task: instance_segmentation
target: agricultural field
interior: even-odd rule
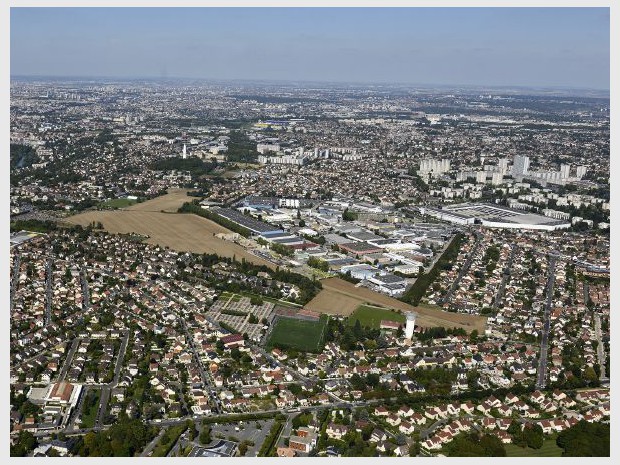
[[[382,320],[388,320],[404,324],[406,320],[406,316],[393,310],[365,305],[360,305],[348,318],[347,323],[353,326],[358,319],[362,327],[369,327],[375,329],[379,329]]]
[[[108,201],[100,203],[97,207],[102,208],[112,209],[125,208],[131,206],[137,203],[137,200],[122,198],[112,199]]]
[[[561,457],[564,450],[557,446],[555,439],[546,439],[540,449],[533,449],[528,447],[524,448],[511,444],[506,444],[505,446],[507,457]]]
[[[469,332],[475,329],[482,333],[486,327],[486,317],[475,315],[470,315],[447,312],[436,306],[426,305],[415,307],[399,300],[379,293],[363,287],[357,287],[353,284],[339,278],[330,278],[321,281],[323,288],[321,292],[310,302],[305,307],[311,310],[332,315],[349,316],[361,305],[368,304],[404,311],[415,311],[418,315],[415,324],[425,327],[460,327]]]
[[[187,189],[169,189],[167,194],[155,198],[144,202],[137,203],[127,209],[134,211],[167,212],[175,212],[186,202],[192,202],[196,197],[187,196]]]
[[[331,315],[348,316],[358,308],[363,301],[355,297],[346,295],[332,290],[326,289],[325,287],[304,307],[310,310]]]
[[[267,344],[268,348],[276,347],[297,349],[302,351],[317,352],[321,349],[323,342],[325,328],[328,320],[326,316],[322,316],[319,321],[312,321],[283,317],[279,317],[269,337]]]
[[[150,202],[144,202],[123,210],[109,211],[89,211],[66,218],[65,222],[86,226],[94,222],[101,222],[105,230],[111,233],[136,233],[141,235],[148,236],[147,243],[156,244],[182,252],[207,253],[227,257],[235,257],[239,262],[243,257],[249,262],[274,268],[273,264],[250,253],[238,244],[215,237],[219,233],[230,233],[227,229],[205,218],[190,214],[164,213],[157,211],[131,210],[135,207],[142,206]]]

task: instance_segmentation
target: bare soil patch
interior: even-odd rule
[[[196,198],[187,195],[188,189],[169,189],[167,194],[155,198],[144,202],[138,203],[124,209],[126,210],[135,211],[140,211],[161,212],[162,210],[166,212],[175,212],[186,202],[190,202]]]
[[[418,313],[417,324],[424,327],[434,327],[438,326],[449,327],[461,327],[469,332],[475,329],[482,333],[486,326],[486,317],[448,312],[426,306],[422,307],[415,307],[398,300],[363,287],[357,287],[353,284],[338,278],[329,278],[321,281],[323,289],[305,308],[329,314],[349,316],[360,304],[368,303],[388,308],[392,308],[403,311],[414,311]]]

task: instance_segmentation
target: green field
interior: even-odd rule
[[[561,457],[563,450],[557,446],[555,439],[548,439],[544,441],[543,446],[539,449],[524,448],[511,444],[506,444],[505,446],[507,457]]]
[[[116,199],[112,199],[108,201],[100,203],[99,206],[101,208],[124,208],[132,205],[138,202],[136,200],[120,198]]]
[[[347,321],[349,325],[353,326],[358,319],[362,327],[368,326],[369,328],[379,329],[381,320],[388,320],[400,323],[405,323],[406,319],[405,315],[401,314],[389,309],[365,305],[361,305],[349,316]]]
[[[232,301],[237,301],[241,300],[241,296],[237,294],[231,293],[227,291],[223,291],[219,296],[219,300],[226,301],[228,301],[232,296]]]
[[[84,401],[84,403],[81,418],[81,428],[91,428],[94,426],[97,414],[99,408],[100,390],[90,389]]]
[[[319,321],[309,321],[283,317],[279,317],[270,335],[267,343],[267,347],[289,348],[312,352],[318,352],[321,348],[323,344],[324,332],[327,322],[327,315],[322,315]]]
[[[241,295],[248,297],[258,297],[264,301],[273,303],[281,306],[298,309],[303,307],[302,305],[291,302],[279,300],[274,298],[243,291],[241,291]]]

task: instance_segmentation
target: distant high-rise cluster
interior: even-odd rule
[[[521,156],[517,155],[514,158],[512,169],[512,176],[515,177],[526,175],[528,172],[530,161],[529,157],[525,156]]]
[[[576,169],[576,176],[578,179],[582,179],[585,175],[587,171],[587,167],[585,166],[577,166]]]
[[[426,176],[431,173],[435,176],[446,173],[446,172],[450,171],[450,159],[443,159],[439,160],[435,159],[425,159],[420,161],[420,168],[417,173],[421,176]]]

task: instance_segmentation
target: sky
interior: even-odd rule
[[[610,89],[610,21],[608,8],[420,8],[20,8],[10,9],[10,70],[12,76],[74,76],[135,78],[140,77],[165,78],[182,77],[219,80],[226,79],[491,86],[515,86]]]

